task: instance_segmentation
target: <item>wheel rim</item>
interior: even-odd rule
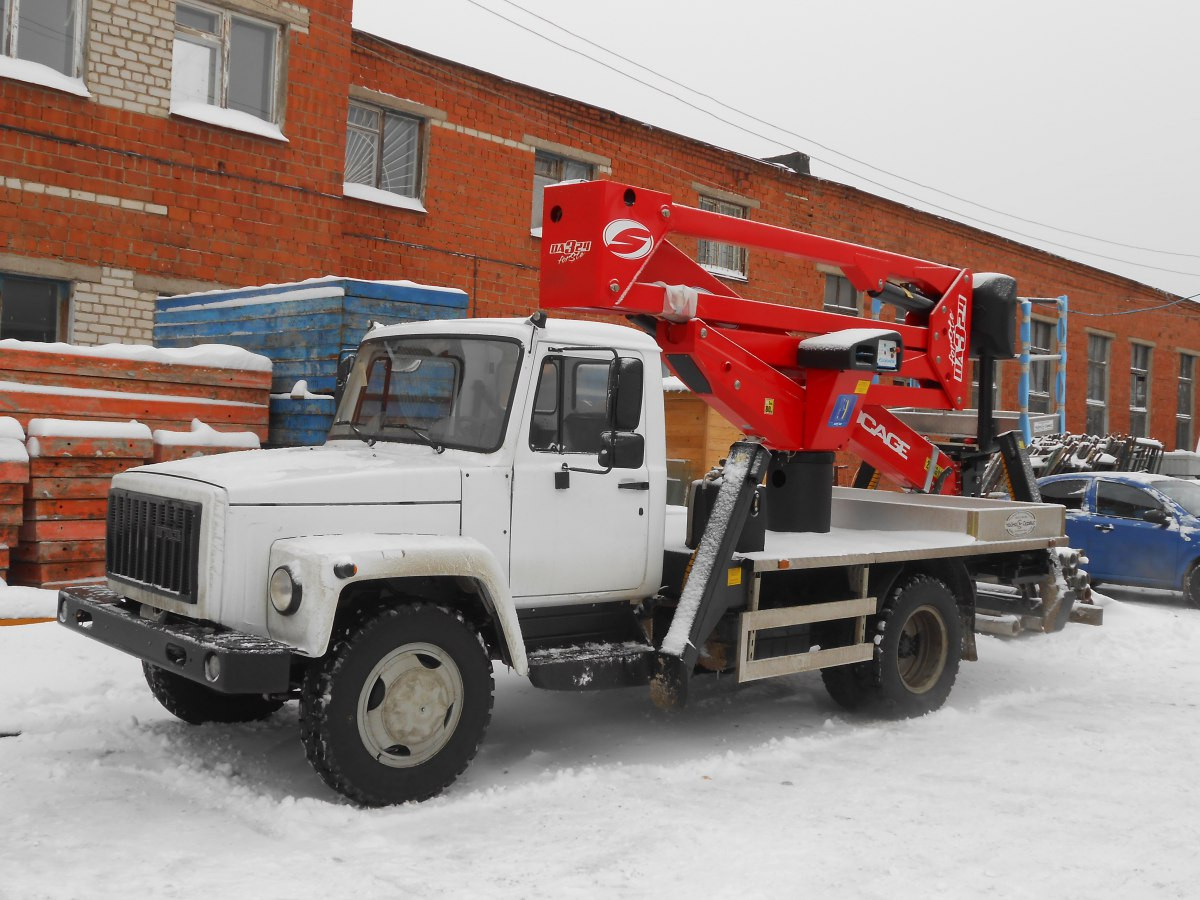
[[[902,628],[897,653],[897,664],[899,676],[907,689],[914,694],[923,694],[934,687],[945,668],[949,652],[948,630],[940,613],[932,606],[924,605],[913,611]]]
[[[441,648],[431,644],[415,643],[398,647],[378,662],[365,680],[357,703],[357,725],[365,748],[380,763],[397,769],[420,765],[437,755],[450,740],[461,717],[464,697],[462,676],[454,660]]]

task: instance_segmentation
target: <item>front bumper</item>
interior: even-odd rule
[[[141,618],[137,613],[121,604],[121,597],[104,586],[78,586],[60,590],[57,621],[64,626],[149,663],[220,692],[233,694],[286,693],[290,690],[293,653],[289,645],[205,623],[176,621],[160,623]]]

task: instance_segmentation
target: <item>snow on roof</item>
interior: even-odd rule
[[[800,342],[800,347],[809,350],[846,350],[863,341],[875,338],[887,338],[896,336],[895,330],[878,328],[851,328],[826,333],[807,338]]]
[[[0,349],[7,349],[110,359],[119,359],[171,365],[183,365],[270,372],[272,368],[271,359],[240,347],[224,344],[203,344],[188,348],[158,348],[142,345],[111,343],[94,346],[82,346],[58,342],[49,343],[2,339]]]
[[[261,445],[256,433],[247,431],[233,432],[220,432],[196,418],[191,421],[191,430],[182,432],[157,429],[152,434],[154,443],[161,446],[212,447],[236,447],[250,449],[258,449]]]
[[[460,294],[466,294],[462,289],[424,284],[402,279],[396,280],[368,280],[335,275],[325,275],[293,282],[271,283],[233,288],[222,288],[205,291],[174,295],[165,300],[176,301],[217,296],[233,293],[256,292],[255,297],[260,301],[268,299],[261,295],[265,292],[273,292],[275,300],[283,299],[283,295],[291,299],[293,288],[297,291],[322,285],[328,286],[355,283],[409,288],[430,291]],[[343,291],[338,287],[339,294]]]

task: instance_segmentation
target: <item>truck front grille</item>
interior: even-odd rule
[[[113,579],[158,592],[187,603],[196,603],[201,504],[115,489],[109,495],[107,523],[107,574]]]

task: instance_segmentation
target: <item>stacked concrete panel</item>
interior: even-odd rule
[[[139,423],[90,422],[36,418],[29,423],[26,445],[29,456],[29,479],[24,492],[23,520],[10,572],[12,583],[51,588],[103,576],[108,485],[113,475],[151,459],[153,443],[149,427]]]
[[[24,430],[18,422],[10,417],[0,417],[0,579],[7,579],[10,561],[17,544],[22,515],[24,487],[29,478],[29,462],[25,444]]]
[[[197,420],[193,420],[191,430],[185,431],[154,430],[153,435],[152,461],[156,463],[249,449],[257,449],[262,445],[254,432],[220,432]]]

